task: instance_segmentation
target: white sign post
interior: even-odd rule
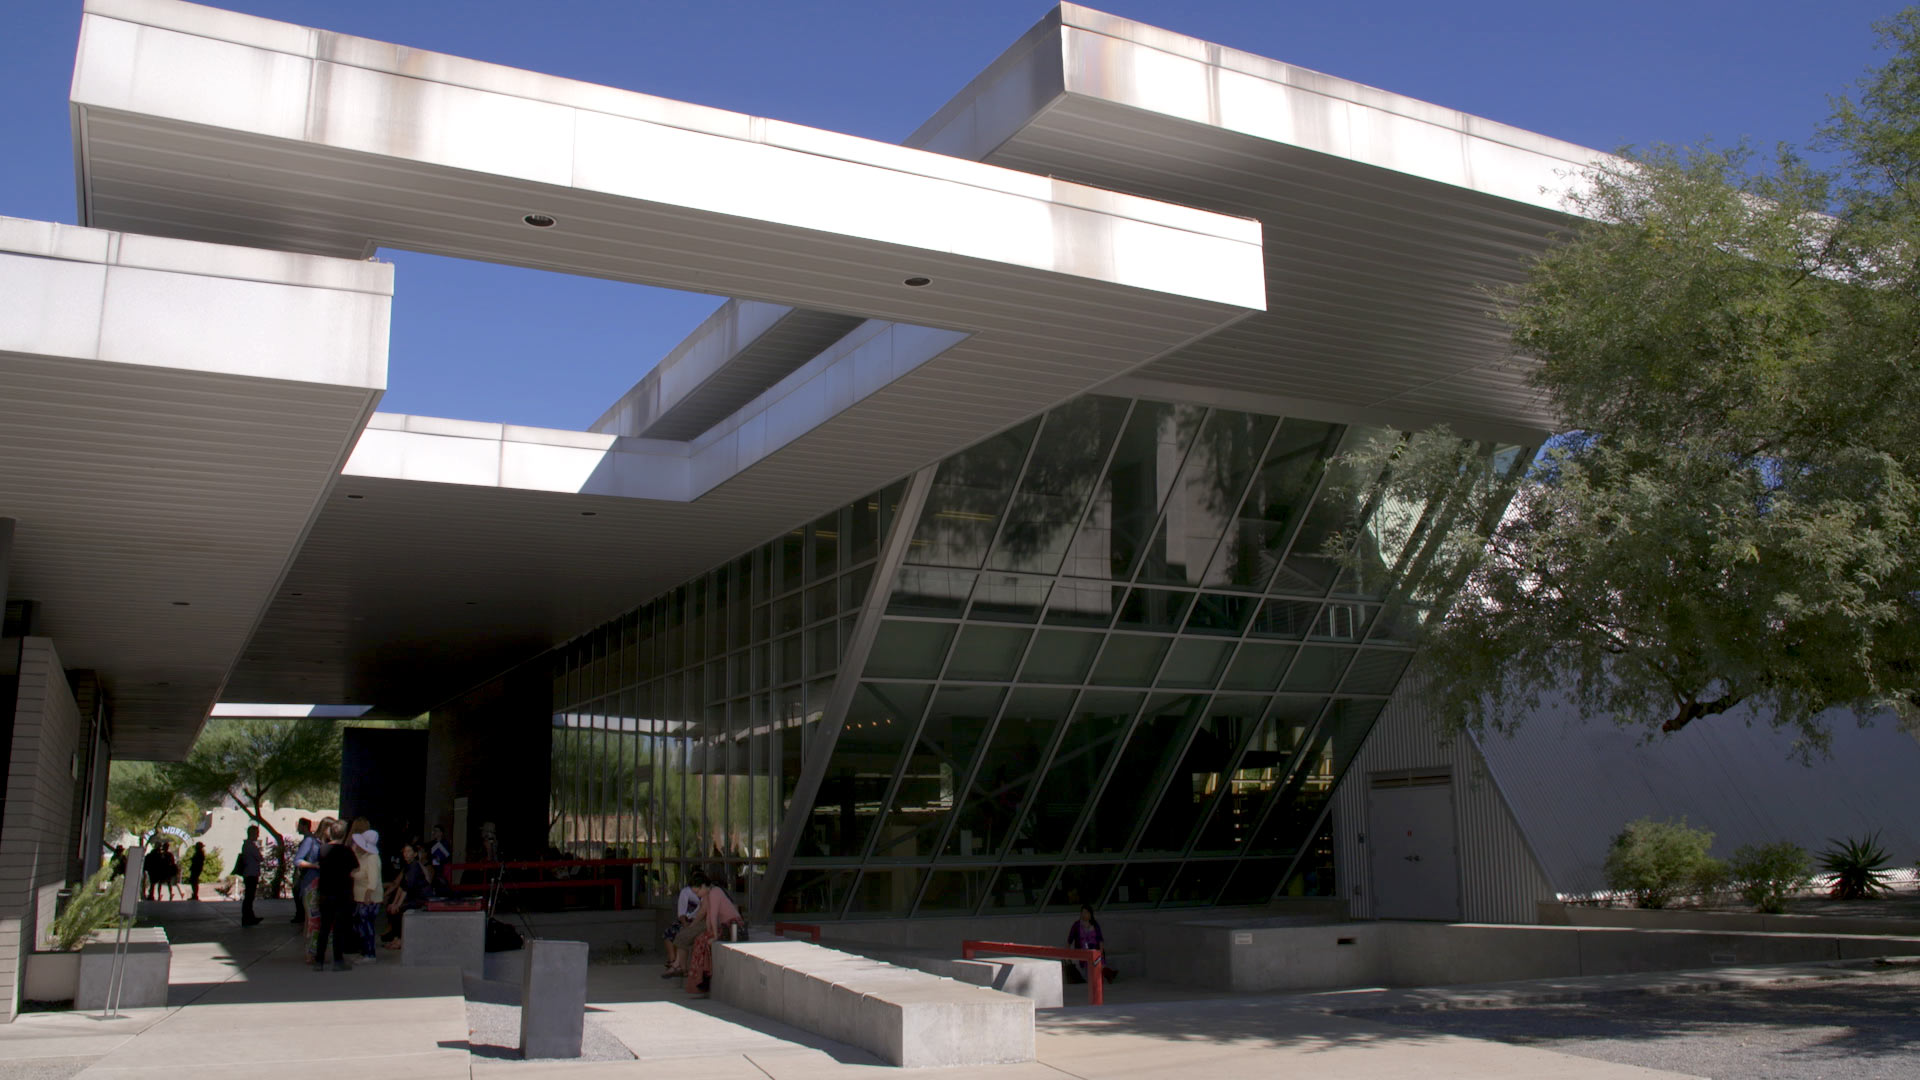
[[[103,1005],[102,1019],[119,1016],[118,1008],[124,981],[124,969],[132,922],[137,915],[142,889],[145,850],[141,847],[134,847],[126,852],[126,871],[123,878],[119,909],[122,924],[117,927],[111,964],[109,983]]]

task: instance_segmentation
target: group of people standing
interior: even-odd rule
[[[356,952],[361,963],[377,962],[380,945],[399,950],[405,913],[424,907],[446,876],[444,869],[451,856],[436,826],[432,847],[417,841],[404,845],[396,867],[383,866],[379,834],[363,816],[346,821],[329,817],[316,822],[302,817],[298,823],[299,842],[292,854],[294,912],[291,922],[304,928],[306,961],[318,971],[327,969],[325,953],[332,944],[332,970],[349,970],[348,951]],[[258,826],[250,826],[232,872],[243,881],[241,925],[248,928],[264,921],[254,909],[264,862]],[[378,921],[383,908],[389,920],[385,934],[378,933]]]
[[[199,887],[202,881],[206,857],[204,843],[196,842],[188,853],[185,870],[186,882],[182,882],[182,864],[172,848],[172,841],[162,839],[144,854],[142,869],[144,876],[142,895],[147,901],[179,900],[184,892],[193,900],[200,900]],[[112,878],[121,878],[126,873],[128,857],[124,845],[114,845],[110,861]]]
[[[299,823],[301,840],[293,855],[295,873],[295,924],[304,924],[307,960],[316,971],[326,970],[328,946],[332,946],[332,970],[349,970],[348,952],[356,949],[361,963],[375,963],[381,942],[389,949],[401,949],[405,913],[424,907],[430,896],[445,888],[445,866],[451,857],[436,826],[431,848],[416,841],[403,846],[398,866],[389,878],[383,866],[378,833],[363,816],[349,822],[327,817],[316,824],[304,818]],[[378,933],[378,921],[383,908],[389,921],[385,935]]]

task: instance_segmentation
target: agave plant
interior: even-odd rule
[[[1890,890],[1887,879],[1890,872],[1885,868],[1889,858],[1885,850],[1879,845],[1877,831],[1861,839],[1829,840],[1830,846],[1819,855],[1822,870],[1833,877],[1830,894],[1834,899],[1847,900],[1875,899],[1886,895]]]

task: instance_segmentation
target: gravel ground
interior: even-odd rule
[[[1911,1080],[1920,1076],[1920,970],[1904,967],[1841,980],[1681,995],[1619,995],[1566,1003],[1511,1008],[1364,1014],[1367,1018],[1463,1036],[1492,1039],[1609,1061],[1727,1080],[1816,1080],[1820,1078]]]
[[[483,982],[470,978],[464,980],[467,999],[466,1009],[469,1027],[469,1052],[476,1057],[519,1060],[520,1008],[518,1004],[518,988],[504,984]],[[635,1058],[623,1043],[602,1028],[589,1015],[584,1026],[580,1061],[629,1061]]]

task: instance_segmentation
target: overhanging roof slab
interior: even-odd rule
[[[131,228],[277,248],[363,254],[379,244],[726,295],[965,336],[962,343],[874,385],[861,384],[853,364],[787,373],[773,365],[727,391],[741,406],[709,441],[735,440],[739,475],[714,474],[701,485],[765,486],[749,473],[817,470],[811,450],[865,440],[870,429],[828,401],[912,423],[928,437],[869,449],[862,467],[833,479],[836,492],[870,488],[1228,325],[1265,303],[1259,224],[1249,220],[855,138],[354,38],[220,13],[170,0],[90,0],[72,89],[85,216]],[[985,391],[996,398],[987,408],[953,407]],[[550,229],[523,224],[529,211],[558,219]],[[769,437],[754,451],[752,429],[758,417]],[[800,416],[810,428],[774,427]],[[736,350],[721,369],[746,363]]]
[[[1489,423],[1547,429],[1554,421],[1528,385],[1503,328],[1492,318],[1490,289],[1513,281],[1570,221],[1565,200],[1586,167],[1607,157],[1593,150],[1446,108],[1070,4],[1061,4],[912,136],[909,145],[1257,219],[1265,226],[1269,309],[1162,359],[1137,373],[1144,378],[1317,401],[1337,410],[1376,409],[1464,426]]]
[[[0,217],[0,513],[17,518],[7,595],[38,602],[38,632],[58,640],[64,663],[97,671],[114,701],[114,752],[117,757],[178,757],[188,750],[384,387],[391,278],[387,264],[238,249]]]
[[[1261,307],[1258,226],[1247,221],[862,140],[438,54],[222,13],[168,0],[89,0],[72,87],[85,219],[168,235],[214,233],[259,246],[360,256],[385,243],[623,277],[590,256],[587,218],[677,237],[647,269],[637,258],[627,273],[669,287],[815,304],[835,289],[866,300],[830,308],[871,316],[903,316],[899,270],[923,253],[1017,278],[1070,277],[1238,309]],[[855,265],[831,287],[794,262],[824,253],[822,242]],[[521,223],[527,212],[552,213],[561,223],[544,233]],[[721,245],[706,262],[688,258],[694,246]]]

